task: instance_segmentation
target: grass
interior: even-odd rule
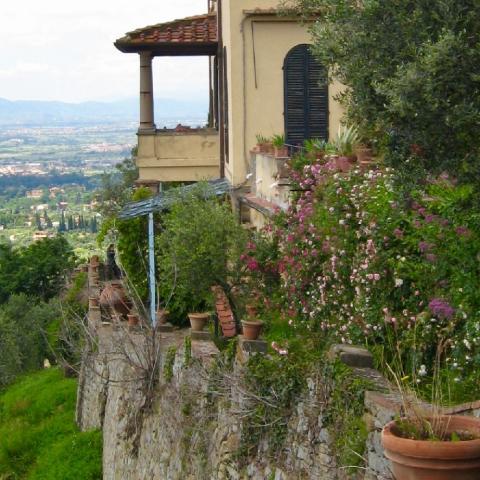
[[[80,432],[74,422],[74,416],[76,393],[76,380],[64,378],[59,369],[50,369],[25,376],[0,394],[0,480],[24,479],[29,480],[96,480],[102,478],[101,458],[102,454],[102,440],[100,431]]]

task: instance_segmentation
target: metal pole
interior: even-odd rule
[[[149,276],[150,298],[150,313],[152,325],[155,329],[156,323],[156,291],[155,268],[154,243],[154,219],[153,212],[150,212],[148,216],[148,225],[149,247]]]

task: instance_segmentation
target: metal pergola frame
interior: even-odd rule
[[[156,290],[155,267],[155,258],[154,239],[155,235],[154,220],[154,213],[157,213],[168,210],[174,203],[186,197],[193,192],[199,183],[192,184],[172,189],[163,193],[161,192],[155,197],[140,201],[126,204],[118,217],[122,220],[126,220],[136,218],[143,216],[148,216],[148,244],[149,274],[150,308],[150,316],[152,325],[155,329],[156,323]],[[232,188],[228,180],[222,178],[205,182],[209,187],[205,192],[205,198],[210,198],[214,196],[221,196],[230,192]]]

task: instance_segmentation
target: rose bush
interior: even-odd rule
[[[407,201],[395,187],[394,172],[390,169],[363,171],[355,167],[346,173],[335,172],[329,164],[319,162],[303,166],[303,171],[291,173],[300,190],[288,212],[279,214],[263,233],[261,241],[250,243],[243,257],[248,268],[257,276],[267,273],[270,279],[275,271],[279,277],[278,289],[283,311],[290,319],[291,328],[301,327],[322,335],[328,341],[367,345],[380,357],[390,363],[396,362],[415,382],[432,375],[437,353],[441,353],[444,370],[457,381],[474,379],[475,370],[480,366],[480,296],[477,286],[479,282],[480,228],[474,192],[468,185],[458,186],[447,177],[431,180],[427,185],[412,192]],[[271,282],[264,280],[256,283],[271,287]],[[271,247],[270,254],[265,253],[265,241]]]

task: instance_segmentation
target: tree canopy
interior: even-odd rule
[[[338,79],[347,87],[342,96],[349,118],[360,126],[364,136],[386,152],[386,160],[399,167],[407,165],[409,171],[425,170],[434,173],[446,171],[470,180],[479,173],[480,94],[480,45],[479,41],[480,4],[474,0],[393,0],[389,1],[369,0],[285,0],[285,6],[299,10],[306,18],[315,18],[311,28],[314,42],[313,52],[328,69],[330,76]]]

